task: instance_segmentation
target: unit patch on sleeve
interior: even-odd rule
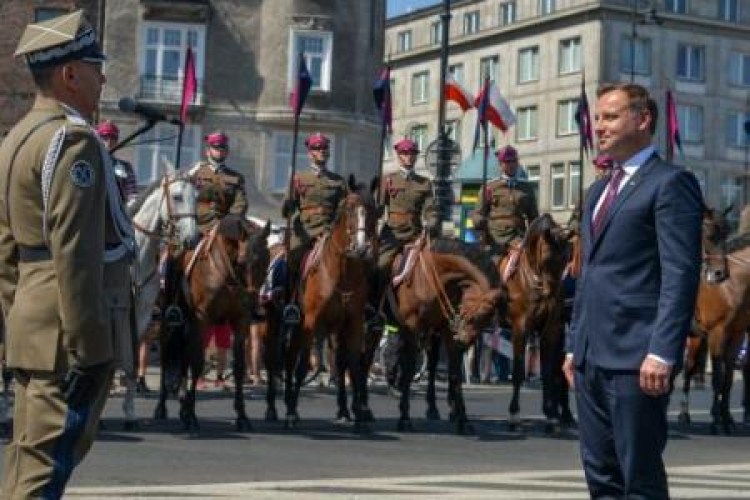
[[[91,187],[94,183],[95,175],[94,170],[91,164],[83,160],[79,160],[72,165],[70,172],[72,183],[79,187],[84,188]]]

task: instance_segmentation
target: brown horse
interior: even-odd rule
[[[694,331],[707,340],[712,366],[712,384],[714,395],[711,412],[712,416],[711,431],[717,433],[720,429],[727,434],[731,433],[734,423],[729,409],[731,388],[733,380],[735,362],[750,323],[750,237],[743,235],[727,240],[729,229],[726,216],[730,209],[721,212],[705,207],[703,221],[703,268],[696,306]],[[689,400],[690,382],[695,370],[697,349],[688,349],[684,379],[682,407],[679,419],[681,423],[689,423]],[[750,384],[746,383],[750,375],[750,363],[746,362],[743,371],[745,378],[745,402],[750,401]],[[750,415],[746,406],[744,420],[750,423]]]
[[[302,314],[300,328],[290,332],[285,357],[285,380],[286,428],[296,428],[300,419],[297,408],[300,390],[307,373],[311,347],[317,335],[328,335],[334,348],[337,388],[338,420],[350,420],[351,416],[347,407],[346,372],[352,382],[352,407],[356,432],[365,430],[367,417],[370,413],[364,405],[362,391],[367,376],[362,371],[362,355],[364,343],[365,308],[369,289],[368,279],[371,271],[371,253],[375,236],[376,220],[374,199],[365,186],[358,185],[349,177],[349,192],[338,208],[330,233],[322,236],[312,254],[306,275],[302,279],[299,292]],[[269,374],[269,384],[273,380]]]
[[[544,214],[531,223],[520,247],[517,268],[507,280],[509,298],[506,318],[512,330],[513,357],[512,370],[513,393],[509,408],[509,428],[515,431],[520,423],[520,410],[519,399],[520,387],[524,379],[524,361],[527,344],[533,334],[539,334],[543,391],[543,410],[547,420],[546,432],[555,432],[560,422],[560,409],[562,405],[562,419],[565,424],[573,420],[564,395],[564,382],[561,369],[564,353],[564,329],[562,319],[563,298],[561,291],[561,277],[568,259],[569,241],[573,234],[557,225],[549,214]],[[498,273],[503,275],[511,255],[507,255],[497,263]]]
[[[270,223],[261,229],[238,215],[228,215],[221,220],[196,248],[179,256],[169,266],[164,295],[162,330],[162,370],[160,398],[155,413],[157,420],[166,418],[166,400],[168,389],[175,391],[190,376],[188,389],[181,396],[180,418],[187,431],[194,432],[200,430],[195,408],[197,383],[204,371],[204,353],[202,333],[207,326],[229,323],[235,333],[233,343],[234,408],[236,412],[235,424],[238,431],[250,430],[251,426],[245,411],[243,387],[245,374],[244,334],[247,330],[251,312],[256,310],[258,303],[258,292],[263,282],[269,259],[267,240],[270,230]]]
[[[413,267],[407,276],[394,290],[390,286],[387,293],[388,303],[400,327],[399,342],[398,379],[396,383],[400,393],[398,431],[408,431],[413,429],[410,417],[410,390],[416,367],[416,360],[420,344],[428,344],[429,373],[427,394],[428,418],[440,418],[435,401],[435,371],[440,340],[446,345],[449,365],[449,385],[447,398],[450,409],[450,418],[455,424],[457,433],[471,432],[462,391],[461,359],[466,346],[472,344],[483,328],[492,322],[499,307],[504,304],[505,290],[499,287],[496,273],[491,262],[472,246],[461,241],[440,238],[422,246],[415,257]],[[372,360],[373,350],[371,345],[365,365],[368,371]]]

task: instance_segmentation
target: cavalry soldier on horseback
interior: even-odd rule
[[[13,439],[6,449],[2,498],[61,498],[70,476],[91,447],[116,364],[133,365],[134,340],[130,328],[130,263],[135,251],[133,228],[122,202],[107,149],[89,124],[99,105],[100,91],[106,80],[102,72],[103,56],[95,32],[81,10],[26,27],[15,56],[25,56],[38,92],[32,110],[10,131],[0,147],[0,301],[7,320],[7,362],[16,375]]]
[[[346,198],[347,188],[345,180],[339,175],[326,169],[330,153],[330,139],[319,132],[305,139],[305,143],[311,163],[308,171],[297,173],[293,180],[293,189],[290,198],[285,199],[282,206],[282,216],[286,218],[292,215],[290,250],[287,258],[289,274],[288,282],[294,287],[299,282],[302,276],[301,267],[304,255],[312,249],[317,237],[330,231],[340,202]],[[284,311],[284,321],[289,324],[299,323],[300,315],[299,307],[293,301]]]
[[[112,155],[112,159],[114,170],[124,202],[129,206],[138,198],[138,188],[136,175],[132,164],[126,161]],[[119,138],[119,128],[111,120],[106,120],[99,123],[95,129],[100,138],[105,142],[107,149],[111,151],[117,145]]]
[[[530,223],[538,217],[538,210],[534,192],[532,186],[519,176],[519,161],[516,149],[508,145],[498,150],[495,155],[500,163],[500,176],[488,182],[480,194],[478,208],[472,215],[472,220],[476,228],[484,234],[484,244],[489,246],[491,253],[497,256],[503,256],[522,239]]]
[[[206,160],[199,162],[188,172],[198,191],[198,200],[197,214],[200,231],[204,234],[208,232],[218,220],[229,214],[235,214],[244,216],[247,210],[247,200],[243,175],[227,166],[225,162],[229,152],[229,138],[223,131],[217,131],[206,136]]]
[[[228,167],[225,163],[229,153],[229,137],[222,131],[215,131],[205,137],[206,151],[206,159],[197,163],[190,171],[189,175],[198,190],[196,213],[200,233],[206,237],[222,218],[230,214],[245,216],[248,206],[244,178],[242,174]],[[213,337],[215,342],[217,359],[215,386],[227,388],[224,382],[224,373],[227,367],[227,353],[231,345],[231,327],[227,324],[209,326],[203,333],[204,347],[208,347]]]
[[[425,227],[432,236],[439,234],[438,219],[432,182],[427,178],[415,173],[414,169],[419,152],[417,144],[412,139],[403,139],[394,145],[399,163],[399,171],[384,177],[382,188],[384,193],[383,211],[386,219],[380,234],[377,270],[378,277],[372,300],[376,309],[391,278],[391,272],[394,260],[407,244],[411,243],[421,236]]]

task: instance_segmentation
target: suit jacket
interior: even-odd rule
[[[589,362],[602,368],[616,370],[638,370],[647,353],[653,354],[678,365],[682,360],[685,341],[692,317],[699,280],[701,240],[702,198],[698,183],[692,173],[663,161],[655,153],[634,174],[621,189],[607,215],[600,234],[594,238],[591,231],[594,208],[607,185],[608,178],[595,182],[585,203],[582,224],[583,250],[583,267],[575,298],[571,328],[566,341],[566,351],[573,354],[576,367]]]

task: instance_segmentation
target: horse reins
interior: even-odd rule
[[[161,227],[150,230],[133,221],[133,227],[150,238],[160,240],[164,239],[168,241],[174,239],[177,235],[177,228],[176,221],[183,218],[197,218],[196,214],[190,213],[175,213],[173,207],[170,189],[170,185],[178,180],[178,178],[170,178],[166,174],[163,178],[162,185],[163,190],[162,201],[166,203],[167,215],[167,221]]]

